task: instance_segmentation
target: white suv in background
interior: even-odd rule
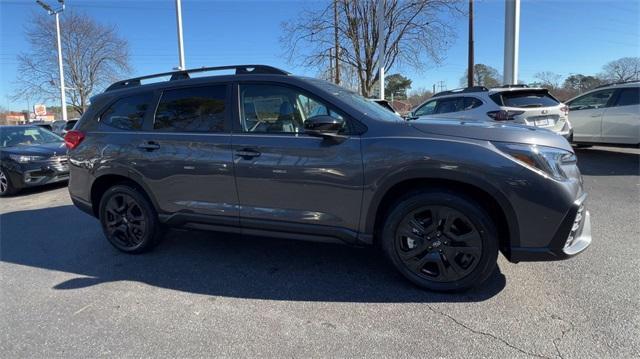
[[[506,121],[548,129],[567,138],[571,136],[572,128],[568,118],[568,107],[551,95],[545,88],[531,88],[524,85],[510,85],[504,87],[488,89],[482,86],[478,86],[441,92],[436,94],[427,101],[414,109],[409,115],[409,119],[446,118],[482,121],[492,120],[497,121]]]
[[[607,144],[640,146],[640,81],[620,84],[604,85],[567,101],[570,110],[571,118],[574,129],[573,142],[579,144]]]

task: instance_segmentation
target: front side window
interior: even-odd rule
[[[577,98],[570,102],[569,103],[569,107],[571,111],[590,109],[595,109],[603,107],[607,104],[614,92],[613,88],[608,90],[597,91]]]
[[[299,133],[303,132],[305,121],[312,117],[323,115],[343,119],[341,115],[334,111],[320,100],[310,97],[298,90],[285,86],[261,84],[240,85],[241,109],[241,124],[244,132],[265,133]]]
[[[163,91],[162,95],[156,111],[154,123],[154,130],[168,132],[204,132],[208,133],[223,132],[225,128],[225,115],[226,85],[208,86],[184,88]]]
[[[426,103],[419,108],[414,112],[414,116],[422,116],[429,115],[433,114],[436,106],[437,102],[436,100],[433,100]]]
[[[625,88],[621,89],[615,104],[615,106],[627,106],[636,105],[640,104],[640,88],[636,87],[634,88]]]
[[[143,126],[144,118],[146,112],[152,99],[152,93],[147,93],[138,95],[122,98],[113,103],[100,117],[100,123],[123,130],[131,130],[129,131],[141,130]],[[65,126],[66,130],[72,129],[76,122],[70,120]]]

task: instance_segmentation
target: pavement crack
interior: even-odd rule
[[[507,346],[524,354],[529,356],[547,359],[551,359],[550,357],[544,356],[539,354],[526,351],[509,342],[504,339],[497,336],[491,333],[475,329],[463,323],[454,317],[446,313],[439,311],[435,309],[431,306],[427,304],[427,307],[433,312],[450,320],[456,324],[471,332],[475,334],[480,335],[491,338],[500,342]]]
[[[575,325],[571,322],[567,320],[566,320],[559,316],[554,314],[551,314],[551,318],[557,320],[561,321],[569,325],[570,326],[566,329],[562,330],[560,336],[553,339],[552,342],[556,350],[557,354],[560,359],[564,359],[564,357],[561,352],[558,345],[564,338],[568,333],[575,329]]]

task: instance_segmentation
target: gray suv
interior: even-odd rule
[[[245,65],[181,71],[119,81],[92,99],[90,107],[73,130],[65,134],[70,166],[70,196],[77,207],[100,219],[107,240],[120,251],[137,254],[153,247],[168,227],[177,227],[378,247],[401,274],[424,289],[444,291],[465,289],[483,283],[494,271],[499,250],[510,262],[566,259],[584,250],[591,241],[589,215],[574,152],[565,139],[549,131],[504,123],[446,120],[407,120],[346,89],[318,79],[299,77],[269,66]],[[233,74],[193,78],[194,72],[232,70]],[[147,80],[165,76],[170,80],[146,84]]]

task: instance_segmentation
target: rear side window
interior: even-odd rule
[[[164,91],[155,114],[154,129],[167,132],[223,132],[225,128],[225,113],[226,85],[215,85],[213,86],[208,86],[185,88]]]
[[[133,131],[142,129],[145,114],[153,97],[151,93],[137,95],[123,98],[118,100],[114,103],[104,112],[100,118],[100,122],[108,126],[124,130],[131,130]]]
[[[615,104],[615,106],[625,106],[636,105],[640,104],[640,88],[636,87],[637,88],[625,88],[621,89]]]
[[[546,91],[514,91],[512,92],[504,92],[491,95],[492,100],[501,106],[521,108],[527,108],[544,107],[555,106],[560,103]]]

